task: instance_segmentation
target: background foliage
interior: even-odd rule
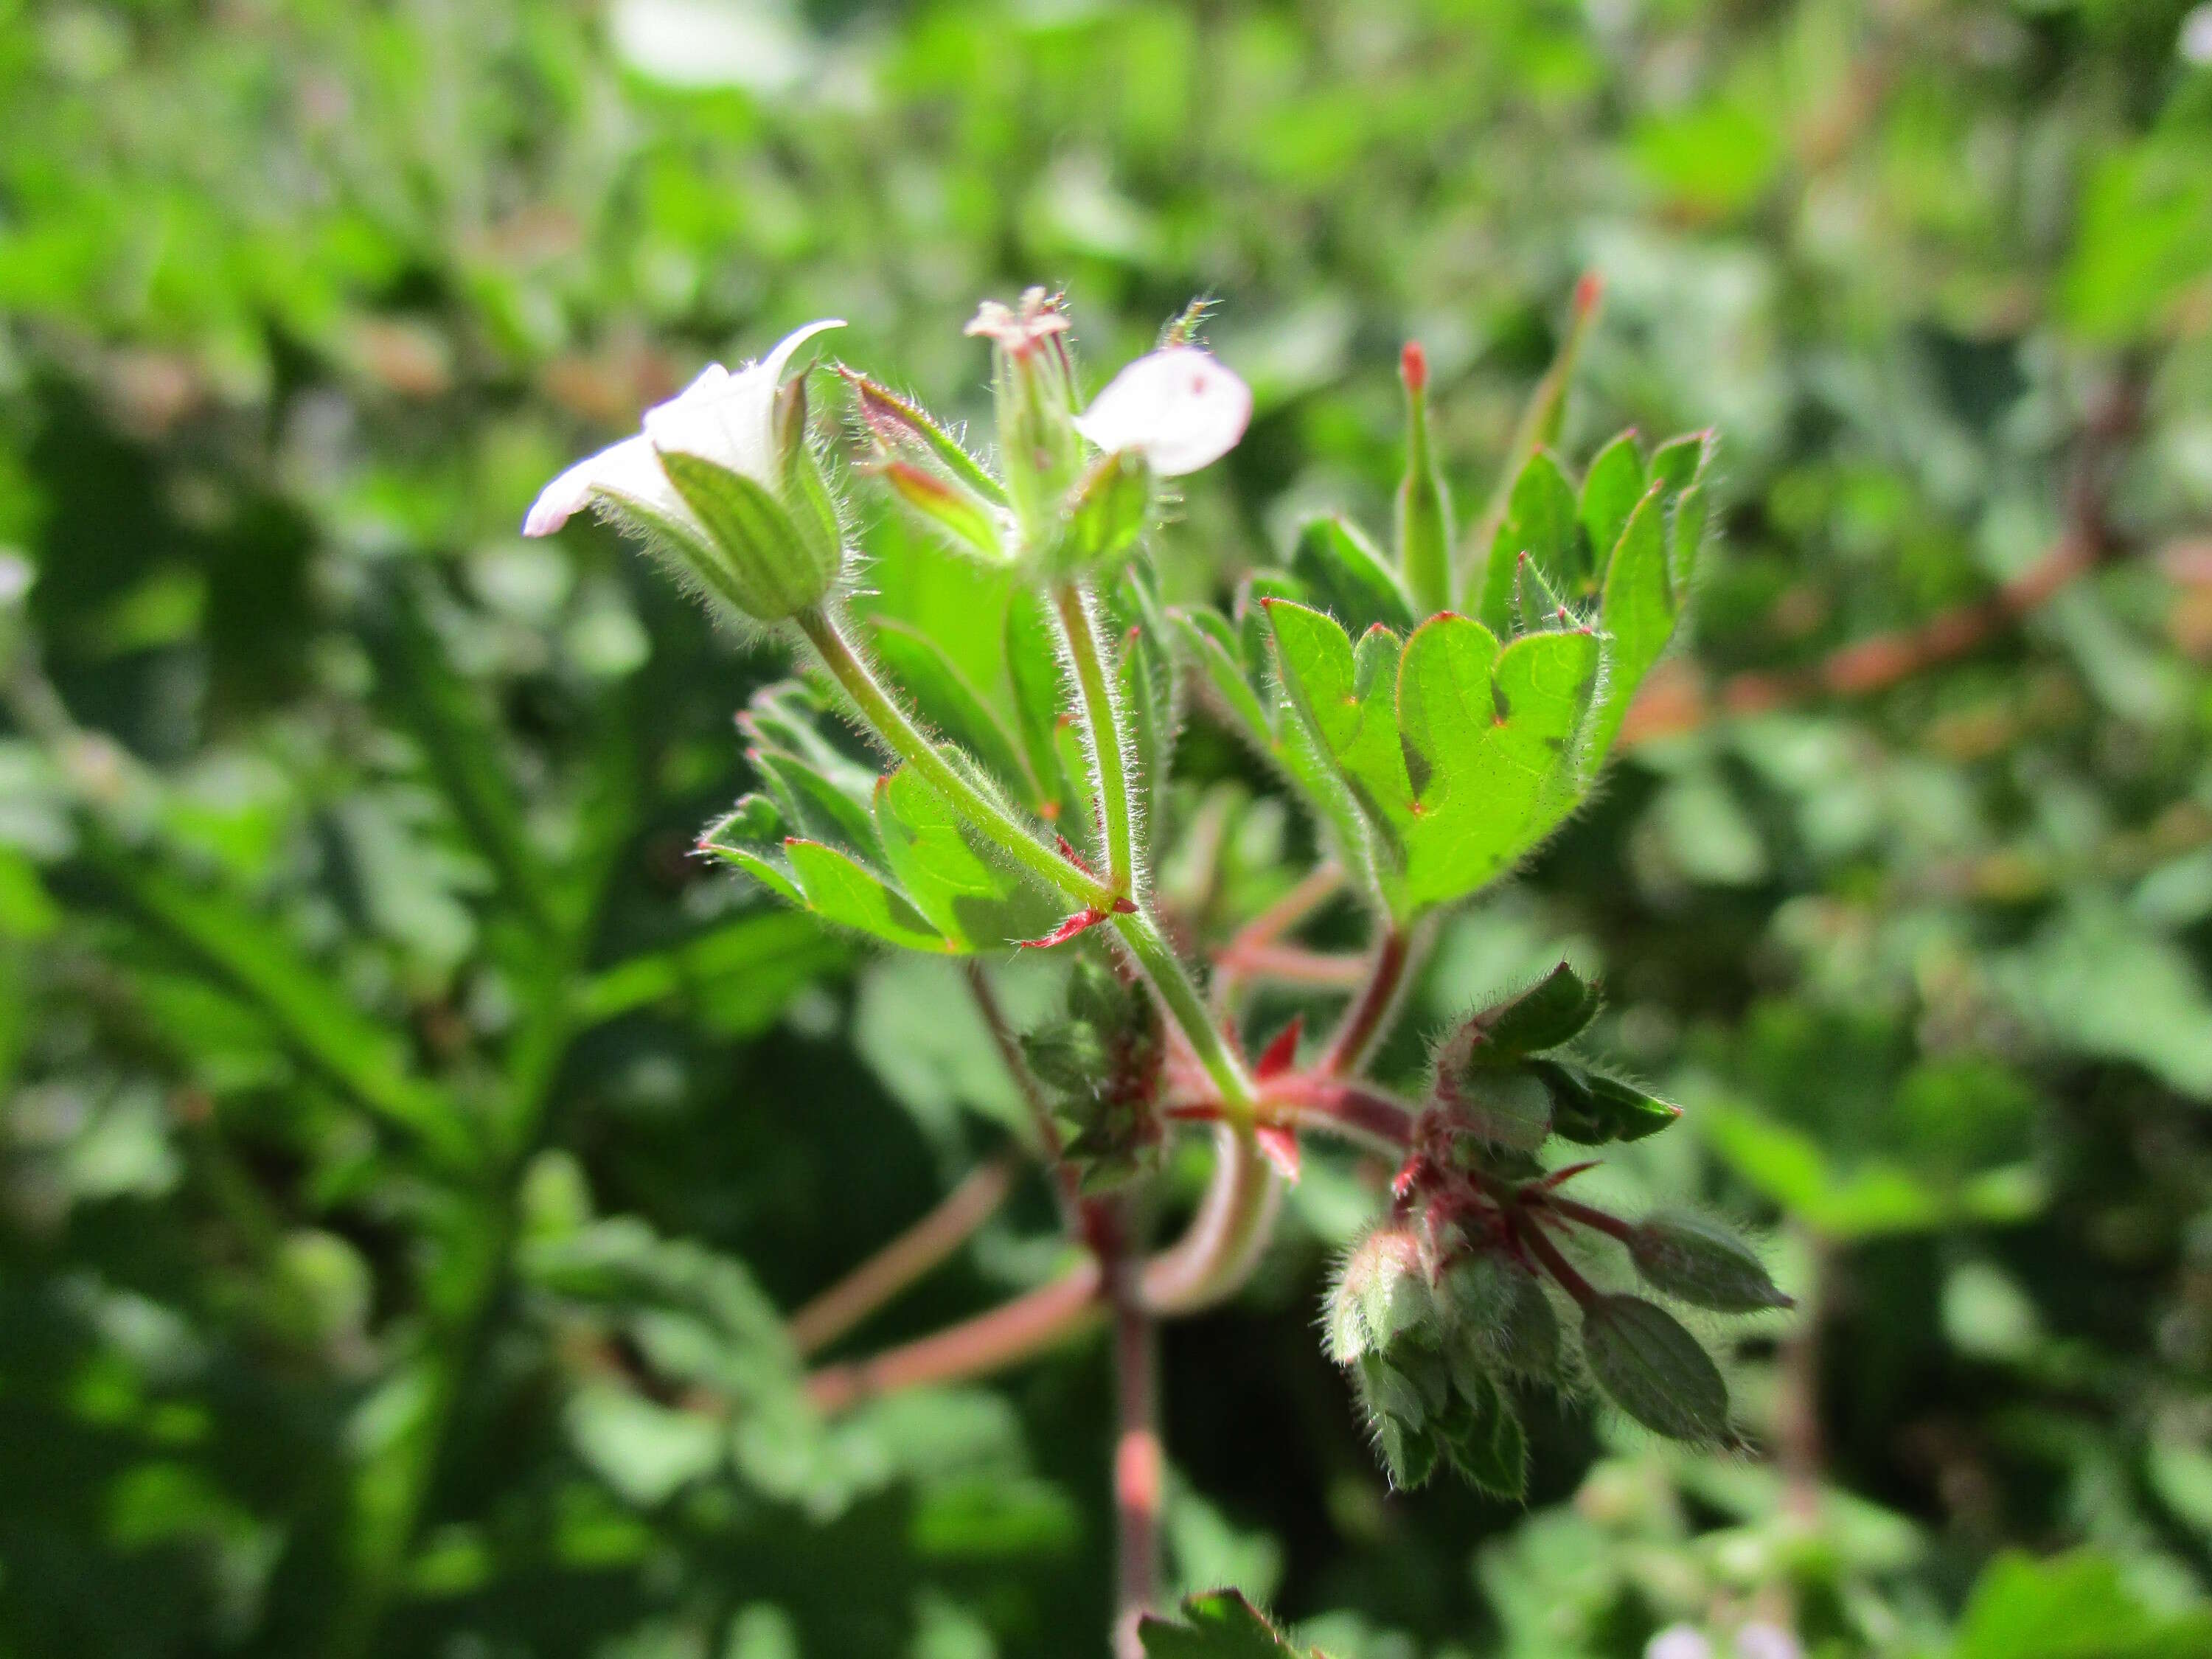
[[[1684,1126],[1606,1179],[1761,1218],[1807,1322],[1739,1355],[1738,1389],[1771,1458],[1729,1462],[1664,1450],[1568,1413],[1532,1421],[1537,1477],[1525,1511],[1451,1488],[1389,1495],[1311,1327],[1328,1255],[1366,1209],[1353,1159],[1311,1153],[1287,1243],[1233,1311],[1170,1330],[1170,1564],[1189,1586],[1234,1583],[1341,1656],[1637,1654],[1661,1626],[1793,1623],[1809,1650],[1971,1657],[2205,1652],[2212,1540],[2212,16],[2165,0],[901,4],[705,1],[0,4],[0,542],[7,555],[0,860],[0,1653],[1037,1656],[1085,1650],[1106,1620],[1105,1378],[1095,1345],[981,1385],[812,1417],[777,1318],[901,1226],[1006,1135],[1009,1086],[946,972],[869,957],[685,856],[744,782],[730,714],[778,665],[738,649],[607,536],[526,546],[515,525],[539,483],[712,356],[744,357],[810,316],[854,319],[837,350],[978,414],[982,359],[957,331],[981,295],[1066,283],[1094,365],[1130,356],[1195,291],[1224,297],[1212,343],[1259,392],[1251,437],[1194,489],[1161,553],[1170,586],[1195,595],[1323,504],[1383,522],[1397,462],[1396,344],[1427,343],[1454,482],[1477,501],[1583,268],[1608,284],[1570,411],[1570,441],[1719,426],[1723,507],[1695,642],[1596,808],[1445,942],[1422,994],[1430,1026],[1568,950],[1609,984],[1604,1040],[1689,1105]],[[1034,1277],[1053,1249],[1049,1196],[1035,1182],[961,1261],[864,1336],[917,1332]],[[925,629],[975,594],[881,523],[868,531]],[[1242,817],[1237,858],[1304,857],[1310,831],[1262,802]],[[1260,782],[1200,731],[1188,787]]]

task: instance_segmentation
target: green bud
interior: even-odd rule
[[[1589,1146],[1637,1140],[1669,1127],[1680,1115],[1680,1109],[1630,1083],[1575,1061],[1535,1059],[1527,1062],[1529,1073],[1540,1080],[1551,1097],[1553,1131],[1566,1139]]]
[[[1650,1218],[1637,1226],[1627,1241],[1627,1249],[1641,1276],[1655,1289],[1697,1307],[1728,1313],[1746,1313],[1793,1305],[1792,1299],[1777,1288],[1759,1258],[1747,1244],[1719,1227],[1693,1215],[1669,1215]]]
[[[1408,431],[1407,467],[1396,498],[1396,521],[1401,569],[1419,614],[1425,616],[1446,610],[1450,603],[1450,514],[1443,484],[1431,461],[1426,399],[1427,368],[1425,352],[1417,343],[1407,343],[1401,359],[1401,374],[1407,394]]]
[[[1065,337],[1069,324],[1057,298],[1037,287],[1026,291],[1016,308],[987,301],[966,332],[991,339],[994,346],[994,384],[999,442],[1008,495],[1027,546],[1048,548],[1058,541],[1062,503],[1082,471],[1084,447],[1073,422],[1077,404],[1073,370]]]
[[[1586,1028],[1596,1014],[1603,1000],[1595,986],[1582,980],[1564,961],[1527,992],[1482,1012],[1468,1022],[1483,1038],[1472,1057],[1484,1064],[1507,1064],[1533,1054],[1565,1044]]]
[[[1685,1442],[1711,1443],[1725,1440],[1729,1434],[1728,1395],[1724,1382],[1710,1355],[1690,1332],[1659,1306],[1634,1296],[1599,1295],[1583,1309],[1582,1337],[1584,1356],[1593,1376],[1609,1399],[1628,1416],[1659,1435]]]
[[[1085,1093],[1101,1085],[1109,1063],[1104,1040],[1096,1025],[1082,1020],[1057,1020],[1022,1036],[1020,1042],[1026,1060],[1037,1078],[1050,1088],[1069,1094]]]
[[[1437,1433],[1454,1468],[1467,1480],[1483,1491],[1510,1501],[1519,1501],[1526,1491],[1527,1438],[1509,1393],[1477,1370],[1455,1365],[1453,1371],[1455,1399],[1437,1425]]]
[[[1459,1260],[1445,1270],[1439,1288],[1455,1336],[1455,1352],[1464,1351],[1480,1366],[1521,1376],[1551,1377],[1558,1372],[1560,1345],[1558,1316],[1550,1298],[1534,1273],[1501,1253],[1484,1250]]]
[[[1332,1291],[1325,1328],[1332,1357],[1342,1364],[1396,1350],[1404,1337],[1434,1321],[1437,1307],[1413,1235],[1401,1228],[1381,1227],[1368,1234],[1345,1259]]]

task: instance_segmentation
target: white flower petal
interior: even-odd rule
[[[1252,414],[1252,393],[1239,377],[1203,350],[1186,346],[1158,350],[1126,366],[1074,422],[1087,440],[1106,452],[1138,451],[1158,475],[1173,477],[1197,471],[1220,459],[1241,440]]]
[[[550,536],[579,512],[589,507],[595,490],[636,500],[657,511],[688,520],[689,514],[666,479],[650,442],[641,434],[628,438],[570,466],[543,489],[526,517],[522,532],[528,537]]]
[[[761,361],[732,373],[713,364],[677,398],[647,411],[643,424],[647,434],[657,450],[697,455],[772,487],[777,476],[773,431],[774,401],[791,358],[807,340],[825,330],[843,325],[835,319],[812,323],[790,334]]]
[[[659,462],[660,448],[700,455],[768,483],[775,481],[772,416],[775,395],[793,355],[813,335],[842,324],[824,319],[787,335],[763,360],[733,374],[719,363],[708,365],[678,396],[646,412],[641,431],[568,468],[542,491],[525,518],[523,533],[532,538],[550,535],[589,504],[595,492],[629,501],[704,535]]]

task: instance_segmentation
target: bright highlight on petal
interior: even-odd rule
[[[1086,440],[1108,453],[1136,450],[1158,476],[1177,477],[1200,470],[1226,454],[1242,438],[1252,414],[1252,392],[1239,377],[1206,352],[1193,347],[1168,347],[1127,365],[1074,422]]]
[[[778,469],[772,426],[775,397],[793,356],[808,339],[842,323],[831,319],[810,324],[786,337],[766,357],[732,374],[719,363],[708,365],[678,397],[645,411],[641,431],[569,467],[544,489],[526,514],[522,532],[530,538],[550,535],[599,495],[635,503],[664,518],[704,533],[659,465],[659,453],[674,452],[701,456],[774,489]]]

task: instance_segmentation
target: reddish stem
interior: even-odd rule
[[[1231,945],[1215,957],[1218,970],[1242,977],[1268,979],[1280,983],[1348,990],[1360,986],[1368,974],[1367,965],[1355,956],[1315,951],[1299,946],[1263,944]]]
[[[802,1357],[812,1354],[829,1346],[948,1258],[1000,1208],[1011,1191],[1018,1163],[1012,1155],[1003,1153],[976,1168],[917,1222],[797,1311],[788,1322],[792,1337]]]
[[[1297,1126],[1330,1130],[1372,1145],[1387,1152],[1401,1153],[1411,1143],[1416,1117],[1407,1106],[1382,1091],[1315,1073],[1297,1073],[1273,1079],[1263,1085],[1262,1107],[1290,1112]]]
[[[1384,933],[1377,947],[1369,978],[1330,1041],[1318,1069],[1328,1073],[1348,1074],[1357,1072],[1387,1031],[1407,979],[1407,971],[1413,954],[1414,938],[1405,930],[1392,927]]]
[[[971,957],[964,966],[971,994],[1002,1061],[1021,1096],[1042,1152],[1050,1164],[1060,1200],[1063,1222],[1073,1236],[1079,1229],[1080,1200],[1079,1176],[1065,1158],[1063,1141],[1040,1085],[1031,1070],[981,965]]]
[[[807,1378],[808,1397],[819,1410],[834,1413],[870,1396],[902,1389],[983,1375],[1030,1357],[1066,1339],[1096,1321],[1103,1274],[1096,1260],[1088,1258],[1060,1278],[987,1312],[931,1335],[858,1362],[823,1368]]]
[[[1559,1195],[1556,1192],[1546,1192],[1536,1196],[1535,1201],[1565,1218],[1606,1234],[1626,1244],[1632,1238],[1635,1230],[1632,1224],[1604,1211]]]
[[[1135,1261],[1118,1261],[1114,1276],[1114,1363],[1117,1403],[1117,1429],[1112,1475],[1117,1536],[1117,1601],[1113,1635],[1118,1659],[1142,1659],[1143,1649],[1138,1636],[1139,1620],[1156,1605],[1160,1572],[1159,1523],[1164,1490],[1164,1453],[1158,1423],[1158,1327],[1139,1297]]]
[[[1516,1206],[1505,1210],[1510,1232],[1578,1304],[1587,1307],[1597,1299],[1597,1291],[1525,1212]]]

